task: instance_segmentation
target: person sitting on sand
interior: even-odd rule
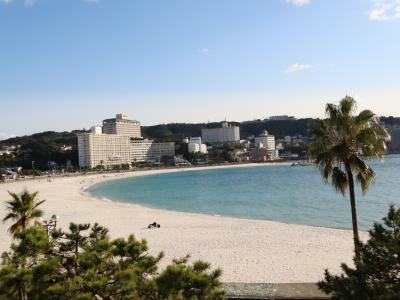
[[[154,222],[150,224],[149,224],[147,228],[150,228],[148,229],[153,228],[160,228],[161,227],[160,224],[159,224],[155,222]]]

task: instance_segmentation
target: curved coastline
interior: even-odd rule
[[[43,208],[48,216],[56,213],[61,216],[60,226],[66,228],[70,222],[97,222],[109,228],[111,237],[126,236],[131,233],[149,242],[150,254],[155,254],[163,250],[166,255],[161,267],[165,266],[171,259],[189,254],[194,259],[203,259],[209,261],[215,267],[221,267],[225,273],[222,278],[224,282],[315,282],[322,278],[324,269],[328,268],[334,272],[340,272],[340,262],[352,263],[352,233],[348,230],[292,224],[273,221],[255,220],[205,214],[173,211],[146,207],[138,204],[115,201],[106,201],[96,198],[84,190],[91,185],[110,180],[130,177],[184,171],[188,169],[168,169],[121,173],[58,178],[49,183],[44,181],[17,182],[7,183],[0,186],[0,199],[6,199],[8,190],[19,192],[24,188],[39,191],[41,199],[46,199]],[[6,231],[8,224],[0,224],[0,250],[4,251],[11,241]],[[156,221],[163,226],[159,229],[146,229],[147,224]],[[208,168],[192,168],[188,170],[204,170]],[[222,166],[216,168],[242,167],[238,166]],[[5,210],[3,205],[0,209],[2,216]]]
[[[135,172],[125,174],[127,176],[106,178],[105,179],[84,187],[81,189],[84,194],[102,201],[109,201],[119,203],[131,204],[151,209],[181,213],[186,213],[190,214],[212,216],[222,218],[231,218],[241,220],[267,221],[285,224],[298,225],[312,227],[343,230],[352,230],[348,227],[341,227],[311,224],[291,222],[290,221],[267,219],[261,219],[248,217],[244,217],[221,213],[202,212],[200,211],[182,210],[171,208],[161,208],[156,205],[146,204],[135,201],[135,199],[127,200],[120,199],[107,196],[98,195],[91,193],[88,189],[106,182],[111,181],[122,180],[127,178],[136,177],[150,176],[162,174],[167,174],[181,172],[198,172],[219,169],[239,168],[262,167],[291,166],[290,163],[285,162],[283,163],[274,163],[246,164],[236,165],[199,167],[191,168],[184,168],[166,169],[143,171],[138,172],[145,172],[145,174],[135,174]],[[360,232],[365,232],[364,230],[360,230]]]

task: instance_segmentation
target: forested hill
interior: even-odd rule
[[[49,168],[48,162],[54,162],[61,166],[66,165],[69,160],[73,166],[78,166],[77,134],[85,130],[75,130],[71,132],[59,132],[49,131],[26,136],[18,137],[0,141],[0,146],[21,145],[12,157],[3,156],[0,160],[0,168],[10,165],[16,165],[21,166],[25,169],[30,169],[32,165],[32,161],[35,161],[35,166],[39,169],[45,170]],[[271,134],[275,134],[278,138],[288,135],[301,135],[306,136],[311,119],[303,119],[299,120],[277,121],[265,121],[231,122],[231,124],[240,126],[241,132],[241,138],[246,138],[251,135],[258,135],[264,130],[268,130]],[[144,137],[158,141],[181,141],[184,137],[201,136],[201,128],[221,126],[220,123],[207,123],[192,124],[174,123],[151,126],[142,126],[142,134]],[[13,159],[8,162],[7,159]]]
[[[5,155],[1,156],[0,164],[0,168],[9,165],[16,165],[21,166],[25,169],[30,169],[32,165],[32,161],[35,161],[36,168],[44,170],[48,168],[48,162],[53,161],[60,165],[65,165],[67,161],[76,166],[78,163],[77,136],[78,133],[84,132],[84,130],[75,130],[71,132],[59,132],[49,131],[35,134],[28,136],[24,136],[12,138],[6,140],[0,141],[0,148],[3,146],[15,146],[19,145],[18,151],[15,152],[12,158]],[[64,146],[70,146],[67,150],[63,149]],[[13,159],[8,163],[7,159]]]
[[[259,135],[263,130],[267,130],[269,133],[274,135],[278,138],[282,138],[285,136],[301,135],[306,136],[308,135],[309,126],[312,119],[301,119],[297,120],[278,120],[274,121],[268,120],[261,120],[241,122],[229,122],[229,123],[240,127],[240,133],[242,140],[252,135]],[[201,136],[201,128],[207,128],[220,127],[222,123],[199,123],[195,124],[183,123],[174,123],[170,124],[163,124],[152,126],[146,126],[142,127],[142,136],[160,141],[171,140],[169,141],[180,140],[186,137]]]
[[[67,161],[71,161],[72,165],[76,166],[78,162],[77,139],[76,135],[86,130],[75,130],[71,132],[59,132],[49,131],[26,136],[18,137],[0,141],[0,146],[20,145],[19,151],[17,151],[17,163],[24,168],[30,168],[32,161],[35,161],[37,167],[41,169],[46,169],[48,161],[53,161],[60,165],[64,165]],[[241,138],[244,139],[252,135],[259,135],[264,129],[278,138],[297,135],[308,136],[309,129],[312,119],[300,119],[298,120],[259,120],[243,122],[229,122],[233,125],[240,126],[240,130]],[[220,123],[200,123],[196,124],[182,123],[174,123],[149,126],[142,126],[142,134],[144,137],[158,141],[181,141],[184,137],[201,136],[201,128],[221,126]],[[400,118],[388,117],[383,117],[382,120],[389,129],[392,136],[392,141],[389,146],[390,153],[400,153]],[[67,149],[62,146],[67,146]]]
[[[229,123],[240,127],[240,133],[242,140],[252,135],[259,135],[264,129],[278,138],[286,136],[292,136],[297,135],[308,136],[310,125],[313,119],[307,118],[308,119],[288,120],[260,120],[240,122],[231,122]],[[212,123],[174,123],[149,126],[142,126],[142,135],[147,138],[159,141],[175,141],[183,139],[185,137],[201,136],[201,128],[209,128],[222,126],[220,122],[214,122]],[[0,146],[7,145],[23,145],[33,143],[47,143],[53,145],[77,145],[76,135],[86,130],[75,130],[71,132],[59,132],[49,131],[35,134],[28,136],[23,136],[0,141]],[[400,118],[388,117],[382,117],[381,119],[390,130],[400,128]]]
[[[242,122],[229,122],[233,125],[240,126],[241,139],[246,138],[251,135],[256,135],[260,133],[264,130],[268,130],[272,134],[279,138],[289,135],[300,135],[307,136],[309,126],[311,119],[301,119],[297,120],[273,121],[266,120],[262,120]],[[170,124],[163,124],[151,126],[142,126],[142,135],[147,138],[159,141],[174,141],[183,139],[184,137],[201,136],[201,128],[221,127],[221,123],[199,123],[195,124],[187,123],[172,123]],[[28,136],[24,136],[12,138],[6,140],[0,141],[0,146],[5,145],[24,145],[34,143],[46,143],[52,145],[77,145],[76,135],[86,130],[75,130],[71,132],[59,132],[49,131],[35,134]]]

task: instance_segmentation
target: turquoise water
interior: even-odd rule
[[[279,166],[264,166],[179,172],[121,179],[102,183],[92,186],[87,190],[93,195],[119,201],[136,203],[151,207],[180,211],[222,215],[242,218],[279,221],[289,223],[312,225],[339,228],[351,228],[351,221],[348,195],[344,198],[329,185],[324,184],[318,171],[314,166],[302,167],[295,167]],[[387,156],[383,163],[376,161],[371,162],[377,173],[376,183],[372,185],[367,195],[362,196],[357,186],[357,202],[360,228],[369,229],[374,221],[380,220],[386,213],[390,203],[400,206],[400,156]]]

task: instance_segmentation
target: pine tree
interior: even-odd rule
[[[349,300],[391,300],[400,299],[400,209],[391,206],[387,215],[383,220],[383,224],[375,223],[372,230],[369,231],[370,239],[364,244],[360,243],[360,262],[357,268],[352,268],[345,264],[342,264],[343,275],[332,275],[329,271],[325,271],[325,279],[318,284],[322,290],[332,295],[332,299]]]
[[[146,240],[137,240],[132,234],[126,239],[110,239],[107,229],[99,225],[79,224],[71,223],[68,232],[57,229],[47,232],[40,226],[28,227],[20,232],[18,242],[13,244],[9,252],[3,254],[3,259],[0,269],[0,299],[40,300],[55,299],[59,300],[76,299],[160,299],[223,299],[223,294],[220,288],[219,278],[221,274],[220,270],[210,271],[210,264],[203,262],[196,262],[192,265],[188,265],[188,258],[175,261],[162,272],[158,274],[158,264],[163,257],[163,252],[155,256],[148,255],[148,246]]]

